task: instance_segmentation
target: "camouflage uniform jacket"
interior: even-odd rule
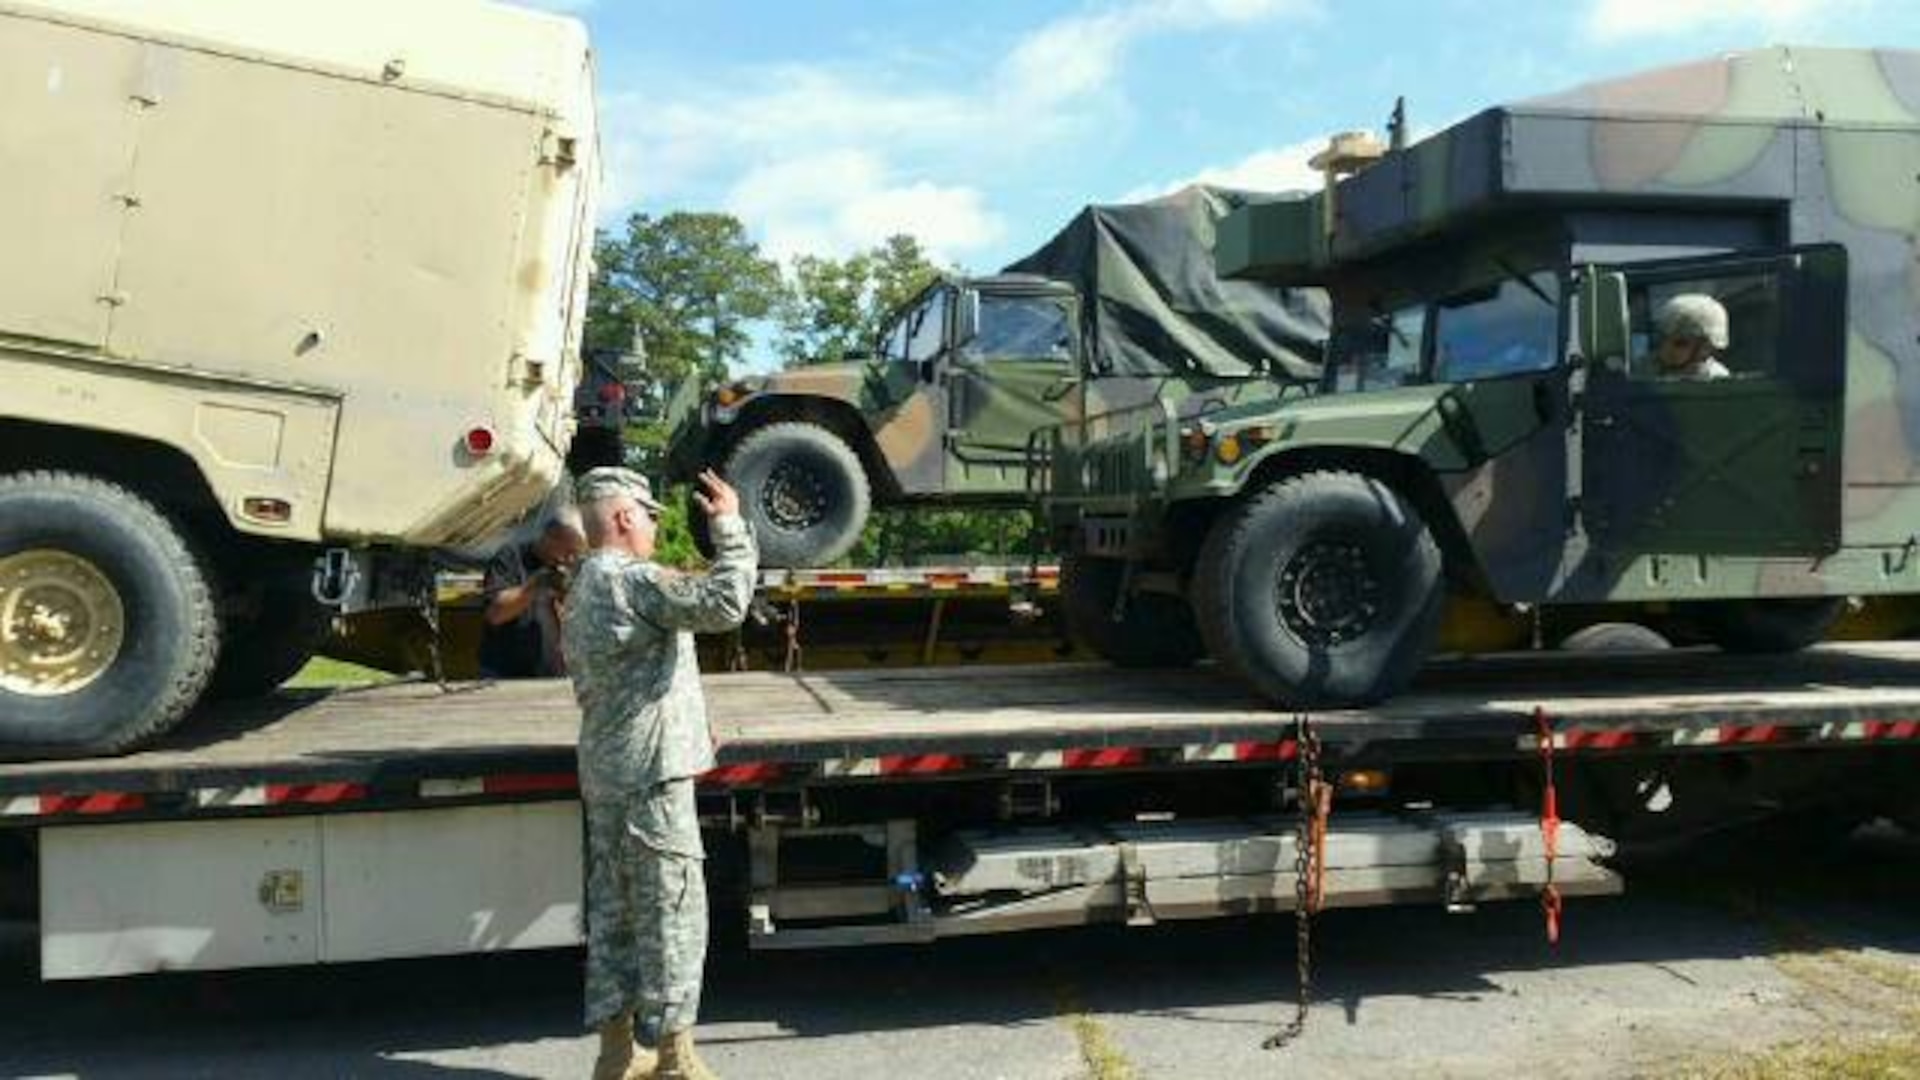
[[[578,745],[581,792],[585,798],[622,798],[644,794],[665,781],[697,775],[713,767],[714,759],[692,633],[729,630],[742,622],[753,593],[757,560],[754,545],[741,518],[730,516],[713,521],[714,565],[706,574],[682,574],[617,551],[595,551],[583,560],[574,578],[564,618],[563,644],[582,719]]]

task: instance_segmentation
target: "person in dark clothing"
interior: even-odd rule
[[[555,677],[566,674],[560,648],[559,613],[569,571],[587,547],[577,511],[565,506],[554,514],[535,541],[504,546],[488,566],[483,585],[485,608],[479,662],[483,678],[524,678]]]

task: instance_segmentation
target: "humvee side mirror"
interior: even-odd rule
[[[979,328],[981,302],[979,293],[975,289],[968,288],[960,292],[960,302],[957,306],[954,345],[958,347],[972,340]]]
[[[1629,348],[1630,322],[1625,274],[1590,268],[1582,275],[1578,299],[1578,311],[1581,334],[1579,343],[1581,354],[1588,365],[1607,370],[1623,370]]]

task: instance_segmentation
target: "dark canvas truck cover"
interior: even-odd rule
[[[1315,379],[1329,322],[1326,295],[1318,288],[1279,288],[1265,283],[1224,279],[1216,271],[1214,247],[1217,224],[1233,210],[1271,196],[1195,184],[1144,203],[1087,206],[1042,247],[1007,267],[1007,272],[1033,274],[1073,283],[1086,300],[1083,319],[1094,362],[1103,374],[1151,376],[1169,371],[1230,377],[1262,372],[1302,379]]]

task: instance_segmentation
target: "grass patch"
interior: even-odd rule
[[[1139,1074],[1113,1041],[1110,1031],[1101,1021],[1089,1014],[1072,987],[1062,980],[1055,980],[1055,1006],[1059,1018],[1066,1022],[1074,1036],[1084,1069],[1083,1080],[1136,1080]]]
[[[1901,1034],[1889,1036],[1834,1037],[1784,1045],[1764,1054],[1734,1062],[1694,1068],[1677,1075],[1685,1080],[1798,1080],[1815,1077],[1837,1080],[1920,1080],[1920,1035]]]
[[[289,689],[334,689],[375,685],[395,680],[398,676],[388,672],[326,657],[315,657],[283,686]]]

